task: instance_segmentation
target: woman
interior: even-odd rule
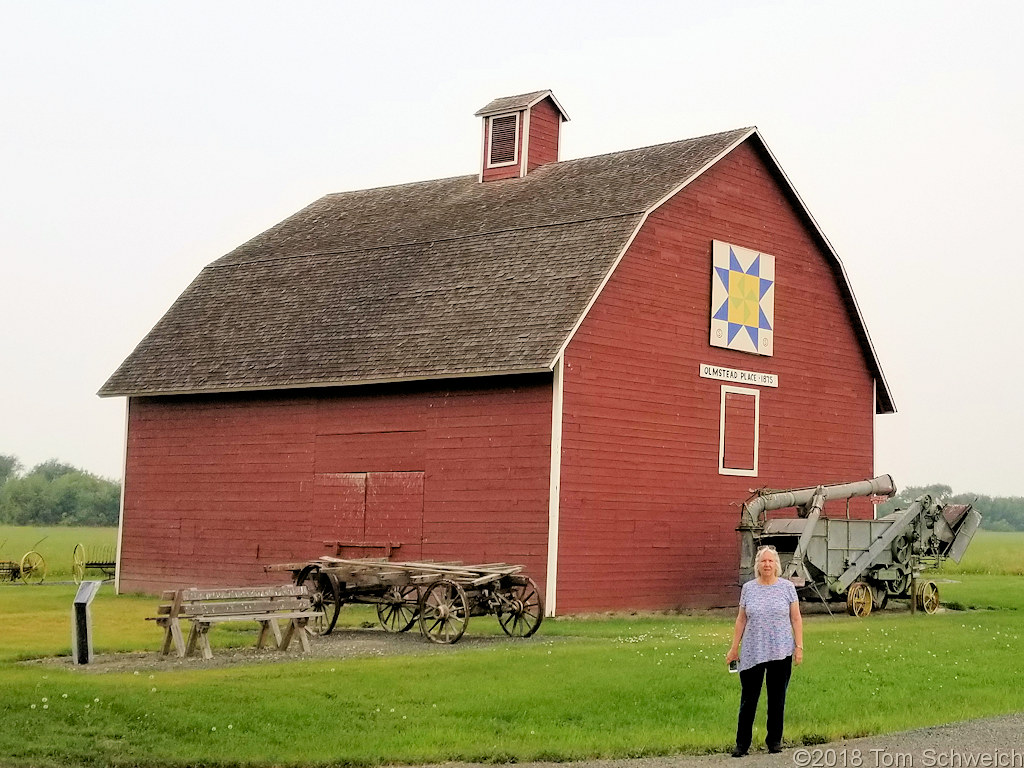
[[[781,578],[781,563],[773,546],[759,547],[755,560],[755,578],[743,585],[732,645],[726,657],[728,662],[739,661],[741,696],[735,746],[732,757],[743,757],[751,746],[752,728],[763,680],[767,688],[767,729],[766,744],[770,753],[782,751],[783,725],[786,693],[793,662],[800,664],[803,658],[802,619],[797,595],[793,583]]]

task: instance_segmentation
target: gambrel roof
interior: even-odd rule
[[[755,128],[745,128],[688,140],[544,165],[524,177],[482,184],[475,175],[327,195],[206,267],[99,391],[102,396],[184,394],[345,385],[474,375],[551,371],[562,348],[648,214],[744,141],[752,140],[768,152]],[[808,220],[831,255],[878,386],[878,411],[893,411],[892,400],[840,261],[808,214]],[[798,206],[807,211],[789,185]]]

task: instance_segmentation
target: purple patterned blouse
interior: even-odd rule
[[[745,611],[747,621],[741,641],[739,669],[745,670],[767,661],[783,659],[793,654],[795,646],[790,615],[790,605],[798,600],[794,586],[790,581],[779,578],[773,585],[762,585],[755,579],[744,584],[741,592],[740,605]]]

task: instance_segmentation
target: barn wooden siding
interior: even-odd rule
[[[554,105],[549,99],[544,99],[530,109],[528,148],[527,173],[542,165],[558,161],[559,135],[561,123],[561,117]]]
[[[131,399],[121,558],[121,590],[154,592],[171,587],[265,582],[264,564],[327,554],[323,540],[401,541],[395,557],[521,562],[543,588],[548,518],[552,394],[550,374],[438,384],[377,386],[304,392]],[[379,551],[346,550],[346,554],[380,555]]]
[[[749,143],[738,148],[650,216],[568,348],[565,357],[557,608],[559,612],[736,604],[739,505],[755,487],[781,488],[864,478],[872,476],[873,381],[832,270],[811,230],[781,189],[764,159]],[[709,346],[711,242],[714,238],[776,256],[776,282],[774,357],[762,357]],[[700,363],[778,374],[779,388],[760,387],[759,473],[755,478],[718,474],[721,382],[698,377]],[[854,500],[851,515],[869,518],[873,513],[867,500]],[[845,504],[832,505],[826,514],[846,515]]]

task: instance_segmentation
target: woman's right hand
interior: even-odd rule
[[[739,657],[738,649],[734,647],[731,647],[727,654],[726,659],[727,662],[737,661]]]

